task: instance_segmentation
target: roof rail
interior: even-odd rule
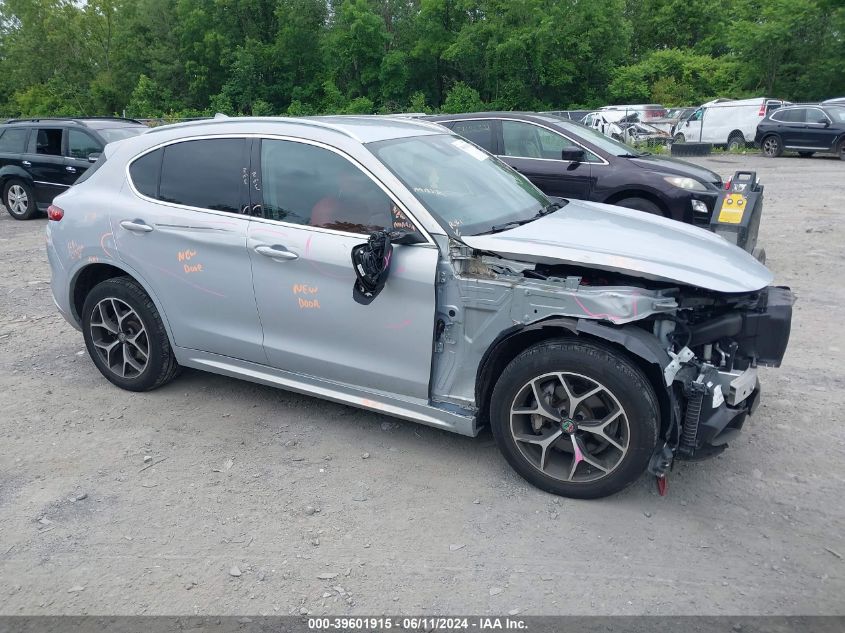
[[[107,120],[124,121],[143,125],[143,122],[131,118],[108,116],[82,116],[80,117],[45,117],[23,118],[14,118],[8,119],[3,123],[29,122],[52,121],[65,121],[75,123],[86,120]]]
[[[325,121],[320,121],[313,117],[237,117],[211,118],[172,124],[167,124],[151,128],[145,135],[160,133],[177,128],[182,129],[191,127],[254,123],[262,121],[284,123],[313,127],[323,129],[330,129],[350,138],[356,138],[341,127]]]

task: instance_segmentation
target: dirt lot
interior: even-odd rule
[[[765,160],[754,155],[697,159],[726,177],[738,168],[757,169],[766,185],[766,207],[761,236],[778,283],[790,285],[798,295],[790,347],[782,369],[763,370],[764,401],[739,441],[717,460],[677,466],[670,478],[670,496],[661,499],[647,476],[618,496],[593,503],[559,499],[532,488],[514,474],[497,452],[488,432],[474,440],[299,395],[190,370],[156,393],[136,394],[120,391],[102,378],[83,351],[82,336],[58,316],[51,301],[43,232],[46,219],[22,223],[0,214],[0,614],[202,614],[375,613],[672,614],[828,614],[845,612],[845,329],[841,326],[845,299],[845,162],[826,158]]]

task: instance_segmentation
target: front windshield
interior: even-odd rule
[[[606,152],[615,156],[626,156],[639,153],[631,147],[621,142],[606,136],[593,128],[577,123],[560,121],[556,123],[561,128],[574,134],[591,143]]]
[[[99,129],[98,131],[106,140],[109,143],[135,136],[145,132],[149,129],[145,126],[122,126],[124,127],[107,128]]]
[[[435,218],[458,234],[472,235],[492,230],[494,226],[531,219],[550,204],[550,200],[524,177],[477,147],[453,135],[445,134],[410,137],[372,143],[366,146],[385,166],[399,178]]]
[[[834,122],[845,123],[845,106],[841,107],[828,107],[827,110],[828,114],[830,115]]]

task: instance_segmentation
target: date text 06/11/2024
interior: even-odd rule
[[[401,617],[379,616],[377,617],[332,617],[308,618],[308,629],[317,631],[324,630],[347,631],[362,630],[373,631],[394,629],[415,631],[420,630],[430,631],[439,630],[447,631],[454,630],[525,630],[527,626],[524,620],[510,617]]]

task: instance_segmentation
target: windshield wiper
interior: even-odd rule
[[[524,225],[539,218],[549,214],[561,208],[569,201],[564,199],[563,203],[556,202],[552,202],[544,207],[533,216],[529,218],[520,220],[516,220],[492,226],[490,230],[478,234],[480,235],[498,232]]]

